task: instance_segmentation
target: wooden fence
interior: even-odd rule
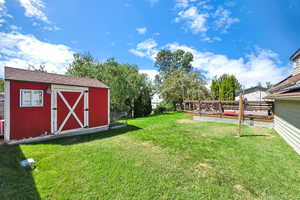
[[[229,118],[237,118],[239,114],[239,101],[225,101],[203,100],[187,100],[189,101],[184,101],[182,105],[177,105],[179,110],[183,110],[186,112],[194,114],[194,115],[209,116]],[[248,101],[244,100],[242,105],[243,107],[243,118],[246,119],[261,121],[273,121],[274,117],[274,102],[270,101]]]

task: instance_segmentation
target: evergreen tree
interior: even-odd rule
[[[234,100],[235,98],[235,93],[236,91],[241,89],[241,85],[238,81],[234,75],[231,75],[225,74],[220,77],[216,77],[212,80],[211,89],[212,96],[214,100]]]

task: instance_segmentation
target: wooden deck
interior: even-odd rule
[[[206,113],[199,113],[191,111],[183,111],[194,116],[199,116],[212,117],[225,118],[234,119],[238,119],[238,115],[237,114],[235,115],[218,114]],[[250,120],[264,122],[272,122],[275,120],[272,117],[268,119],[266,116],[250,115],[244,115],[244,120]]]
[[[239,101],[206,101],[208,100],[202,101],[193,100],[191,101],[185,101],[181,107],[184,107],[183,111],[190,114],[197,116],[214,117],[223,118],[238,119],[239,107]],[[274,103],[271,101],[245,101],[244,103],[243,120],[250,120],[264,122],[274,122]]]

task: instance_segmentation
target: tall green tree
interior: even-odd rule
[[[190,53],[182,50],[178,50],[173,52],[168,50],[163,50],[158,53],[156,58],[155,65],[159,70],[159,75],[155,79],[155,85],[160,95],[166,103],[173,105],[174,109],[176,108],[175,104],[181,104],[186,99],[204,99],[209,96],[209,92],[205,86],[205,82],[203,77],[201,73],[192,68],[193,55]]]
[[[236,91],[241,89],[241,85],[238,81],[234,75],[223,74],[223,75],[218,78],[219,77],[215,77],[212,81],[211,86],[211,90],[212,98],[215,100],[234,100],[235,98],[235,93]]]
[[[157,66],[160,72],[166,72],[170,71],[179,70],[187,72],[190,72],[192,68],[191,62],[193,61],[193,56],[190,52],[186,52],[180,49],[173,52],[169,50],[162,50],[157,54],[155,62],[155,66]]]
[[[149,86],[149,81],[145,75],[139,73],[138,67],[136,65],[122,64],[118,63],[115,59],[109,59],[105,62],[101,63],[97,61],[89,54],[75,54],[74,59],[67,71],[68,74],[73,76],[80,77],[85,77],[96,78],[110,87],[111,91],[110,96],[111,94],[110,102],[111,100],[111,110],[114,112],[127,112],[131,117],[138,116],[144,116],[149,114],[149,103],[151,106],[151,94],[152,96],[151,86]],[[142,114],[140,110],[144,110]]]

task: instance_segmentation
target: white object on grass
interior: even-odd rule
[[[23,160],[20,162],[21,166],[26,167],[26,166],[30,166],[31,164],[35,162],[32,158],[28,158],[30,159]]]

